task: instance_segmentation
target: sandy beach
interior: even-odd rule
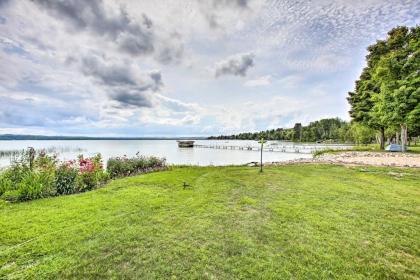
[[[380,152],[359,152],[355,151],[353,152],[346,152],[338,153],[324,154],[312,159],[308,159],[296,160],[287,162],[279,163],[271,163],[277,165],[296,163],[323,163],[338,164],[361,165],[382,166],[411,167],[420,168],[420,154],[402,153]]]

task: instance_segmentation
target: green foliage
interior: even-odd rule
[[[19,200],[24,201],[42,198],[55,195],[56,193],[54,186],[54,173],[49,172],[49,170],[45,170],[41,171],[28,172],[26,175],[18,185]]]
[[[373,142],[375,138],[375,131],[372,129],[368,127],[358,123],[353,123],[351,126],[351,133],[355,143],[358,144],[368,144]]]
[[[10,167],[0,173],[0,194],[3,199],[9,201],[24,201],[42,198],[57,195],[71,194],[77,192],[82,192],[96,188],[108,180],[108,175],[103,169],[101,154],[85,159],[81,156],[78,161],[69,161],[59,164],[55,156],[51,156],[42,151],[35,154],[32,148],[32,156],[28,151],[24,151],[19,157],[15,158]]]
[[[79,192],[83,192],[91,190],[96,188],[98,184],[97,176],[96,176],[95,172],[85,172],[87,173],[82,173],[78,175],[76,181],[77,191]]]
[[[151,156],[152,157],[140,156],[135,157],[131,158],[124,157],[120,157],[110,158],[107,163],[107,169],[110,177],[112,178],[128,176],[143,173],[161,169],[165,167],[165,159],[163,159]]]
[[[71,194],[76,192],[76,179],[78,175],[78,170],[72,166],[70,166],[66,164],[63,164],[57,168],[56,173],[55,182],[55,186],[57,193],[57,194],[62,195],[67,194]]]
[[[296,123],[294,127],[286,129],[285,128],[281,128],[253,133],[241,133],[237,135],[210,137],[208,139],[228,139],[251,140],[257,140],[261,138],[268,140],[302,141],[305,142],[328,141],[341,142],[352,142],[351,134],[348,133],[350,127],[348,123],[337,118],[330,118],[328,119],[323,119],[312,122],[306,126],[302,126],[300,123]]]
[[[101,154],[98,154],[91,158],[83,158],[83,156],[80,156],[78,161],[79,165],[79,174],[76,179],[76,187],[78,192],[82,192],[87,191],[94,189],[98,187],[108,179],[107,174],[104,172]]]
[[[366,58],[367,62],[367,66],[363,71],[359,79],[356,83],[355,91],[349,93],[348,100],[351,106],[350,115],[353,120],[371,128],[379,130],[383,136],[385,128],[394,132],[401,129],[404,134],[407,128],[411,136],[417,136],[420,132],[420,25],[410,29],[406,27],[398,27],[393,29],[389,32],[386,40],[379,40],[374,44],[368,47],[369,53]]]
[[[6,172],[0,173],[0,196],[7,191],[13,189],[13,182],[11,178],[10,177],[11,174],[9,170],[4,171]]]
[[[8,190],[4,192],[1,197],[2,200],[10,202],[15,202],[19,201],[20,197],[20,192],[17,190]]]

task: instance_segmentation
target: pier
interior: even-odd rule
[[[319,151],[331,149],[336,150],[344,150],[349,149],[353,146],[348,145],[332,144],[286,144],[284,145],[269,145],[264,147],[263,150],[265,152],[272,152],[295,153],[301,153],[310,154]],[[261,151],[261,146],[252,146],[250,145],[246,146],[234,145],[212,144],[194,144],[195,149],[196,148],[221,149],[224,150],[233,150],[256,151]]]

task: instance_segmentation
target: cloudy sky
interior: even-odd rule
[[[296,122],[306,123],[324,117],[339,117],[348,120],[348,106],[345,98],[364,66],[366,47],[377,39],[384,39],[388,30],[398,25],[420,25],[420,0],[266,0],[141,0],[137,1],[33,0],[0,0],[0,133],[63,135],[140,136],[177,136],[226,134],[291,126]]]

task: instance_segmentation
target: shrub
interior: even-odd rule
[[[107,169],[110,177],[112,178],[128,176],[143,173],[161,169],[165,167],[165,159],[158,158],[153,156],[149,157],[141,156],[137,155],[136,157],[130,158],[125,157],[120,157],[110,158],[107,163]]]
[[[78,170],[73,166],[73,162],[65,162],[65,163],[59,166],[56,171],[55,182],[55,186],[57,194],[61,195],[66,194],[71,194],[76,192],[76,179],[78,175]]]
[[[4,192],[1,197],[3,200],[11,202],[15,202],[19,201],[19,191],[17,190],[9,190],[5,192]]]
[[[35,169],[48,170],[55,170],[58,162],[57,157],[56,155],[51,155],[53,156],[48,155],[45,150],[40,150],[42,151],[39,151],[34,161],[34,165],[33,163]]]
[[[22,165],[20,165],[15,162],[13,162],[11,166],[5,170],[0,174],[0,196],[7,191],[11,190],[15,190],[18,188],[17,186],[30,171],[28,166]]]
[[[2,174],[0,174],[0,196],[7,191],[13,189],[13,183],[11,179],[9,178],[8,173],[10,172],[5,172]]]
[[[2,174],[3,176],[12,182],[12,188],[16,188],[16,185],[23,180],[23,178],[27,176],[27,174],[31,172],[30,171],[29,166],[23,165],[21,165],[15,162]]]
[[[22,201],[31,200],[50,196],[56,194],[54,186],[54,173],[47,171],[35,171],[33,172],[28,172],[27,174],[20,183],[18,183],[19,200]]]
[[[78,193],[79,192],[83,192],[88,191],[93,189],[97,187],[98,182],[94,173],[92,172],[85,172],[87,173],[82,173],[77,176],[76,184]]]
[[[89,158],[83,158],[83,156],[79,156],[78,165],[79,163],[79,174],[76,180],[76,185],[77,191],[82,192],[94,189],[107,180],[108,178],[107,174],[104,172],[103,167],[102,158],[100,154],[98,154],[93,157]]]

